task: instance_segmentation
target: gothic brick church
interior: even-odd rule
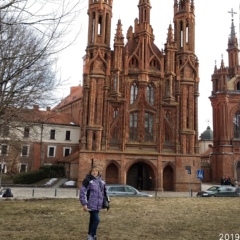
[[[210,99],[213,110],[213,148],[210,157],[212,181],[217,182],[224,176],[229,176],[233,182],[237,179],[240,183],[240,76],[239,53],[238,43],[236,35],[233,17],[234,13],[232,9],[232,16],[231,31],[228,40],[228,45],[227,49],[228,57],[228,67],[226,67],[222,58],[221,64],[218,70],[216,65],[212,77],[212,92]]]
[[[78,183],[80,184],[92,165],[100,166],[103,178],[109,183],[117,183],[128,184],[144,190],[156,188],[161,191],[188,191],[190,184],[193,191],[200,191],[200,182],[196,176],[197,169],[201,169],[198,136],[199,63],[195,51],[195,11],[194,0],[173,0],[173,24],[166,29],[167,39],[163,49],[159,49],[160,42],[154,42],[154,34],[150,20],[152,6],[149,0],[138,0],[138,4],[139,16],[129,28],[125,37],[122,31],[122,22],[118,19],[112,50],[110,46],[111,34],[112,14],[114,10],[114,0],[89,0],[88,16],[89,16],[86,54],[84,59],[82,113]],[[228,102],[225,77],[212,77],[215,86],[211,100],[215,110],[215,122],[219,109],[225,112],[225,116],[229,116]],[[214,131],[218,152],[223,152],[231,140],[226,138],[227,132]],[[231,57],[231,67],[232,87],[238,88],[240,83],[237,83],[235,64],[237,48],[231,47],[228,52]],[[239,114],[233,118],[240,123],[240,111],[235,107],[235,111]],[[215,94],[220,88],[224,90],[222,94]],[[235,141],[238,150],[240,142]],[[222,119],[221,124],[228,124]],[[216,125],[220,129],[222,125]],[[240,134],[239,128],[236,133]],[[232,128],[237,126],[232,124]]]

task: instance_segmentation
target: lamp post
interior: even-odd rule
[[[2,162],[0,165],[0,191],[2,187]]]
[[[2,187],[2,163],[1,161],[0,168],[0,191]],[[0,144],[0,145],[1,155],[2,153],[2,144]]]

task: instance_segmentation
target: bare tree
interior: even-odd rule
[[[67,47],[61,39],[71,30],[71,24],[80,10],[80,5],[81,1],[73,0],[34,0],[2,0],[0,3],[0,119],[5,123],[17,118],[19,112],[33,105],[47,106],[53,98],[52,92],[56,87],[59,82],[55,79],[56,73],[55,65],[57,60],[56,54]]]

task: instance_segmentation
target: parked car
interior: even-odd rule
[[[132,197],[153,197],[153,195],[147,193],[141,192],[136,189],[133,187],[129,185],[117,184],[107,184],[106,187],[108,196],[115,196]]]
[[[228,185],[216,185],[209,188],[206,191],[202,191],[198,192],[196,196],[199,197],[240,197],[240,188],[238,188]]]
[[[3,188],[0,192],[0,197],[13,197],[13,195],[10,188]]]

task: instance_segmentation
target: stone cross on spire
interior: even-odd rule
[[[233,11],[233,7],[230,12],[229,10],[228,13],[231,13],[233,19],[235,13],[236,15],[237,13]]]

